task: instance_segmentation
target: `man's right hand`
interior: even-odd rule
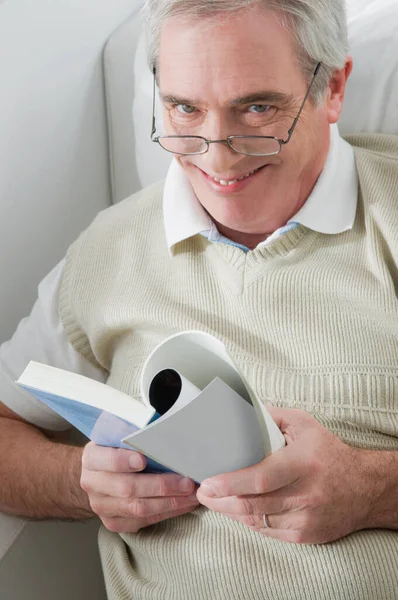
[[[154,474],[140,473],[146,466],[146,458],[137,452],[121,449],[103,447],[90,442],[84,449],[82,460],[81,486],[88,495],[91,508],[99,517],[108,530],[120,533],[136,533],[141,529],[166,519],[190,512],[200,505],[196,497],[196,486],[193,481],[176,474]]]

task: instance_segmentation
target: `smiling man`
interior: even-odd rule
[[[346,80],[351,70],[351,59],[342,62],[343,68],[333,74],[328,99],[317,107],[306,101],[309,88],[315,84],[321,65],[312,64],[314,74],[309,83],[298,68],[292,36],[282,24],[279,13],[269,12],[264,19],[264,10],[258,6],[235,15],[215,15],[216,25],[207,20],[196,22],[191,18],[170,19],[162,28],[158,73],[166,130],[180,136],[204,136],[208,143],[192,137],[174,138],[163,137],[159,141],[166,150],[183,154],[176,159],[187,175],[197,198],[212,218],[220,232],[252,249],[296,214],[308,198],[323,168],[329,150],[330,124],[338,121]],[[185,151],[199,153],[184,156]],[[294,120],[300,116],[299,126]],[[215,144],[208,150],[208,144]]]
[[[311,598],[349,600],[397,600],[398,517],[398,140],[394,136],[361,135],[344,142],[336,129],[352,64],[348,54],[343,0],[147,0],[146,11],[150,42],[149,61],[164,109],[164,131],[158,132],[153,118],[152,139],[175,156],[166,180],[101,213],[70,249],[65,260],[42,282],[34,311],[0,352],[2,481],[0,509],[34,518],[80,518],[96,513],[104,523],[99,541],[110,600],[136,599],[305,600]],[[266,404],[286,438],[286,447],[251,468],[210,478],[196,490],[192,481],[178,476],[144,474],[145,458],[133,452],[87,445],[84,450],[61,445],[47,430],[62,429],[65,424],[12,385],[29,359],[41,360],[100,379],[133,396],[139,396],[139,376],[144,361],[159,340],[182,329],[201,329],[220,337],[256,393]]]

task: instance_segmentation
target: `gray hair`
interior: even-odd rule
[[[191,17],[202,19],[208,19],[220,13],[233,16],[233,14],[255,5],[263,5],[265,9],[276,11],[279,15],[282,24],[290,30],[297,49],[297,62],[309,83],[319,61],[322,65],[311,92],[311,98],[315,105],[321,104],[333,72],[344,67],[346,58],[349,51],[345,0],[146,0],[143,9],[148,39],[148,59],[151,70],[158,64],[161,29],[167,19],[174,16]]]

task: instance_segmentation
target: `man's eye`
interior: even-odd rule
[[[255,114],[263,114],[271,110],[272,107],[270,105],[266,105],[257,104],[249,106],[248,111]]]
[[[178,104],[180,105],[176,105],[176,110],[182,114],[193,114],[196,110],[196,108],[190,105],[184,104]]]

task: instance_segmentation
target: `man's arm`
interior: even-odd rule
[[[62,443],[66,434],[45,432],[27,423],[0,402],[0,511],[33,519],[55,518],[60,519],[83,519],[93,516],[87,495],[80,486],[81,464],[83,448]]]
[[[135,532],[154,523],[190,512],[198,506],[194,482],[175,474],[155,475],[138,473],[145,468],[145,459],[133,451],[110,448],[102,448],[91,443],[85,449],[62,444],[62,434],[46,433],[27,423],[0,403],[0,511],[32,519],[83,519],[94,516],[91,506],[107,527],[113,531]],[[88,493],[81,488],[80,481]]]
[[[87,496],[80,486],[81,460],[83,449],[68,443],[65,433],[53,433],[49,429],[62,429],[65,424],[62,419],[14,384],[30,360],[46,363],[102,381],[104,377],[103,373],[93,367],[73,350],[63,329],[59,314],[59,288],[63,277],[64,261],[61,261],[39,284],[38,297],[29,317],[21,321],[11,340],[0,345],[0,511],[35,519],[50,518],[69,518],[80,519],[92,515]]]

